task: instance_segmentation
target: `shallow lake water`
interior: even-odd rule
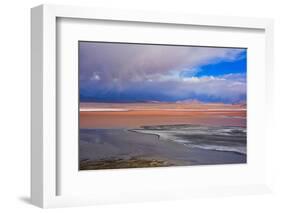
[[[99,162],[108,160],[112,161],[117,160],[144,159],[164,161],[168,165],[180,166],[195,165],[220,164],[246,163],[246,128],[240,127],[232,127],[192,125],[160,125],[156,126],[146,126],[136,129],[80,129],[79,154],[80,162]]]

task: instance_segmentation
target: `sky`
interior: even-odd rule
[[[247,50],[240,48],[230,48],[183,46],[159,45],[116,43],[94,42],[89,42],[79,41],[79,84],[80,102],[108,102],[119,103],[152,102],[184,102],[195,101],[207,103],[246,103],[246,76]]]

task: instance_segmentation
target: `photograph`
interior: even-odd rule
[[[79,170],[92,170],[187,166],[213,165],[224,164],[247,164],[247,48],[239,47],[225,47],[161,44],[131,43],[92,41],[78,41],[79,121],[79,150]]]

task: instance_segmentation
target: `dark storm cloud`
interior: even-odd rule
[[[80,42],[79,49],[80,94],[81,100],[114,101],[175,101],[187,99],[200,99],[208,101],[221,101],[228,102],[239,101],[246,98],[246,87],[245,76],[242,74],[228,75],[216,77],[208,76],[198,78],[193,76],[196,72],[198,67],[206,64],[215,63],[222,61],[234,61],[238,59],[245,50],[241,49],[176,46],[142,45],[107,43]],[[184,76],[179,75],[184,72]]]

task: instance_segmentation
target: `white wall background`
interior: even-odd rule
[[[82,0],[78,1],[70,0],[43,1],[33,0],[11,0],[1,1],[0,14],[1,31],[0,36],[0,63],[1,67],[0,88],[1,97],[0,112],[0,132],[1,136],[0,161],[1,168],[0,183],[0,212],[36,212],[41,210],[29,204],[30,152],[30,111],[30,41],[30,8],[43,3],[67,4],[85,6],[109,7],[114,8],[147,10],[167,12],[181,12],[195,14],[207,14],[274,18],[275,22],[275,94],[276,100],[275,108],[276,140],[272,142],[272,168],[275,174],[274,179],[275,185],[273,194],[268,195],[195,199],[181,201],[129,204],[73,208],[69,209],[55,209],[46,211],[59,212],[67,211],[72,212],[80,211],[87,212],[181,212],[252,212],[281,212],[281,167],[277,162],[281,162],[280,152],[281,148],[281,140],[280,140],[278,122],[280,117],[281,101],[281,76],[280,72],[281,66],[279,59],[281,55],[281,6],[279,0],[234,0],[230,1],[222,0],[166,0],[134,0]]]

